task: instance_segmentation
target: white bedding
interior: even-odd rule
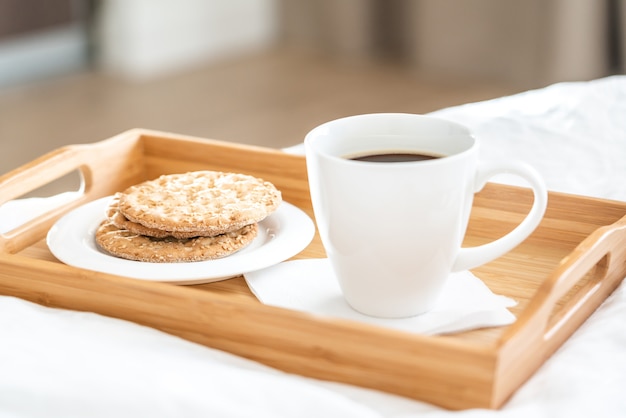
[[[451,412],[423,403],[369,390],[290,375],[229,354],[197,345],[143,326],[94,314],[46,308],[12,297],[0,296],[0,417],[213,417],[491,417],[618,417],[626,414],[626,287],[622,284],[592,316],[499,411],[473,410]],[[558,84],[547,88],[500,99],[445,109],[433,114],[464,123],[474,130],[485,158],[518,158],[533,164],[543,175],[552,190],[626,201],[626,77],[620,76],[587,82]]]

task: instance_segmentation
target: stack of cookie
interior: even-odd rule
[[[114,256],[137,261],[154,262],[181,262],[200,261],[221,258],[232,254],[250,244],[257,235],[259,222],[274,212],[282,201],[281,194],[272,183],[249,175],[211,171],[198,171],[181,174],[164,175],[156,179],[137,184],[114,196],[106,212],[106,217],[96,231],[96,241],[99,247]]]

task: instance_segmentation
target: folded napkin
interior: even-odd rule
[[[468,271],[454,273],[450,276],[436,305],[431,311],[414,317],[397,319],[391,319],[371,317],[360,313],[351,308],[344,299],[328,259],[307,259],[283,262],[268,268],[244,274],[245,279],[252,292],[264,304],[317,314],[359,321],[391,328],[428,335],[454,333],[478,328],[508,325],[515,321],[515,316],[506,308],[515,306],[516,302],[508,297],[494,294],[482,281]]]

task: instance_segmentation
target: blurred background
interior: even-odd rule
[[[126,0],[0,0],[0,175],[62,145],[99,141],[131,128],[140,127],[278,148],[298,144],[312,127],[327,120],[358,113],[377,112],[425,113],[445,107],[503,96],[563,81],[590,80],[626,71],[626,0]]]

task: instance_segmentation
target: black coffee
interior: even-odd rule
[[[430,160],[440,158],[440,156],[418,153],[380,153],[376,154],[371,154],[355,157],[349,159],[357,161],[374,162],[388,163],[401,162],[409,162]]]

